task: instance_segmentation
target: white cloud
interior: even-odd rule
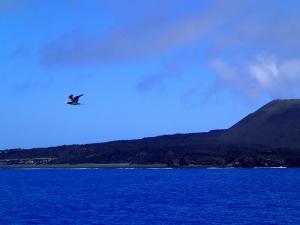
[[[244,60],[230,64],[224,60],[219,59],[212,62],[211,67],[216,73],[220,86],[227,88],[249,98],[257,97],[267,95],[273,98],[280,98],[297,97],[300,93],[299,87],[300,83],[300,59],[295,58],[293,59],[286,59],[278,60],[276,57],[264,54],[256,56],[252,59],[248,60]]]
[[[271,84],[277,81],[279,74],[278,68],[274,58],[273,57],[263,56],[258,56],[254,63],[250,63],[249,67],[250,75],[254,77],[259,84],[264,88],[268,88]]]

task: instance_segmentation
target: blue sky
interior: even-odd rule
[[[0,149],[24,147],[25,148],[99,142],[121,139],[131,139],[164,134],[198,132],[221,128],[228,128],[240,119],[272,99],[279,98],[298,98],[300,94],[300,47],[299,43],[300,31],[300,1],[260,0],[221,0],[217,1],[179,0],[43,0],[0,0],[0,39],[1,43],[0,60],[0,92],[2,101],[0,115]],[[70,94],[84,94],[81,100],[84,105],[74,107],[65,104],[66,98]]]

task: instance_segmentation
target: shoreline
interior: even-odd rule
[[[85,164],[46,164],[34,165],[26,164],[4,165],[0,165],[0,169],[16,169],[21,168],[19,169],[26,168],[35,168],[39,169],[48,168],[60,168],[64,169],[73,168],[119,168],[171,168],[165,164],[140,164],[120,163],[101,164],[91,163],[87,163]]]
[[[190,165],[175,167],[170,167],[169,165],[165,164],[141,164],[119,163],[99,164],[93,163],[86,163],[82,164],[42,164],[38,165],[26,164],[4,165],[0,165],[0,169],[94,169],[149,169],[191,169],[195,168],[204,169],[230,169],[237,168],[260,169],[277,169],[292,168],[290,167],[281,166],[275,167],[233,167],[230,165],[217,167],[219,166],[197,165]]]

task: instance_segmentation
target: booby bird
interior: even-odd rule
[[[80,105],[80,103],[78,103],[79,98],[84,95],[82,94],[74,97],[72,94],[68,97],[68,101],[65,103],[72,105]]]

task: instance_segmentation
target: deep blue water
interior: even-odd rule
[[[88,169],[84,170],[66,169],[57,169],[27,170],[15,169],[17,170],[0,170],[0,224],[6,225],[13,224],[17,225],[22,224],[223,224],[252,224],[300,224],[300,169],[178,169],[170,170],[160,169],[154,170],[146,169],[124,170],[118,169]]]

